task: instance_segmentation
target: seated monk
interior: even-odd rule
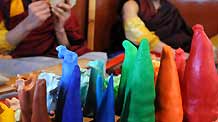
[[[68,0],[64,3],[60,3],[54,6],[50,5],[47,0],[0,0],[0,54],[10,54],[13,58],[31,56],[57,56],[56,49],[55,51],[56,46],[60,45],[64,45],[71,50],[76,52],[80,55],[90,50],[88,50],[85,45],[85,42],[83,38],[80,33],[79,26],[71,6]]]
[[[168,45],[175,49],[179,48],[179,47],[188,52],[190,51],[191,42],[193,33],[190,27],[188,27],[184,20],[177,9],[167,0],[120,0],[120,5],[118,6],[119,18],[118,16],[119,22],[115,23],[112,29],[112,33],[111,37],[112,43],[111,50],[123,49],[121,44],[123,40],[127,39],[134,43],[134,44],[138,45],[143,38],[145,38],[149,40],[151,51],[160,53],[164,45]],[[118,45],[120,47],[114,47],[114,45]]]

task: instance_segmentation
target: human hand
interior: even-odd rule
[[[64,25],[66,21],[70,18],[71,14],[71,9],[72,7],[70,3],[70,0],[66,0],[66,3],[60,3],[55,6],[52,6],[52,12],[53,12],[55,16],[54,17],[54,22],[55,30],[56,32],[60,32],[64,31]]]
[[[24,24],[28,32],[29,31],[30,31],[40,26],[51,16],[50,9],[48,2],[43,0],[38,1],[34,0],[33,1],[28,7],[28,16],[25,18],[24,23],[26,24]]]

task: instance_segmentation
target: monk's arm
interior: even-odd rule
[[[63,28],[64,29],[56,30],[56,36],[58,40],[59,44],[64,45],[67,47],[70,46],[70,43],[69,43],[65,29]]]
[[[123,7],[123,15],[124,27],[125,33],[128,39],[137,45],[139,45],[141,40],[141,39],[145,38],[149,41],[151,48],[152,51],[159,52],[159,54],[162,50],[162,47],[166,45],[167,44],[165,44],[159,40],[159,38],[153,33],[149,31],[143,22],[139,17],[138,14],[139,10],[139,6],[137,2],[133,0],[130,0],[126,2]],[[137,37],[134,35],[137,35],[137,33],[143,33]],[[135,30],[139,31],[140,32],[134,32]],[[134,31],[130,30],[133,28]],[[138,27],[138,30],[137,29]]]
[[[21,42],[32,30],[38,27],[44,23],[47,19],[47,18],[51,16],[50,11],[49,5],[48,5],[46,1],[38,1],[36,2],[32,2],[28,7],[28,16],[22,21],[13,29],[9,31],[8,32],[6,35],[6,39],[10,45],[15,46]]]
[[[9,31],[8,32],[6,35],[6,39],[10,45],[14,47],[21,42],[21,40],[25,38],[29,33],[30,32],[25,25],[26,25],[25,22],[26,24],[25,20],[23,21],[19,24],[13,29]]]

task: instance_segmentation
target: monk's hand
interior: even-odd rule
[[[60,3],[54,6],[52,6],[52,11],[54,15],[54,23],[55,31],[58,32],[63,32],[64,30],[64,25],[66,21],[70,18],[71,14],[71,10],[72,6],[69,1],[70,0],[66,0],[66,3]]]
[[[41,0],[39,1],[33,1],[30,5],[29,3],[28,10],[28,16],[25,18],[24,23],[26,24],[24,24],[27,30],[30,31],[31,31],[36,28],[42,25],[51,15],[50,7],[47,1]]]

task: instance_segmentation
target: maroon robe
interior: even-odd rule
[[[154,31],[155,33],[160,39],[163,42],[175,49],[179,48],[179,47],[183,49],[184,51],[188,52],[190,51],[191,41],[193,33],[190,27],[188,27],[184,20],[177,9],[171,3],[166,0],[160,0],[161,2],[161,7],[156,11],[151,0],[136,0],[139,6],[139,13],[138,15],[142,20],[150,31]],[[120,0],[120,5],[118,5],[118,11],[119,15],[117,21],[112,28],[111,35],[111,47],[109,51],[109,52],[113,52],[113,50],[118,50],[122,49],[122,41],[126,39],[123,27],[122,18],[122,10],[123,4],[128,0]]]
[[[52,18],[49,18],[44,24],[37,28],[32,31],[28,36],[24,38],[10,54],[14,58],[18,57],[35,56],[50,56],[57,57],[57,53],[55,49],[58,45],[58,42],[55,33]],[[67,21],[65,25],[65,30],[67,34],[68,39],[71,45],[69,48],[73,51],[74,51],[80,55],[85,53],[86,52],[91,51],[85,47],[85,42],[80,32],[79,24],[73,11],[72,10],[70,18]],[[8,30],[12,30],[17,25],[28,16],[28,5],[32,2],[29,0],[23,0],[23,3],[25,10],[24,12],[20,14],[13,17],[10,17],[10,6],[11,0],[1,0],[0,3],[0,13],[2,12],[6,27]]]

